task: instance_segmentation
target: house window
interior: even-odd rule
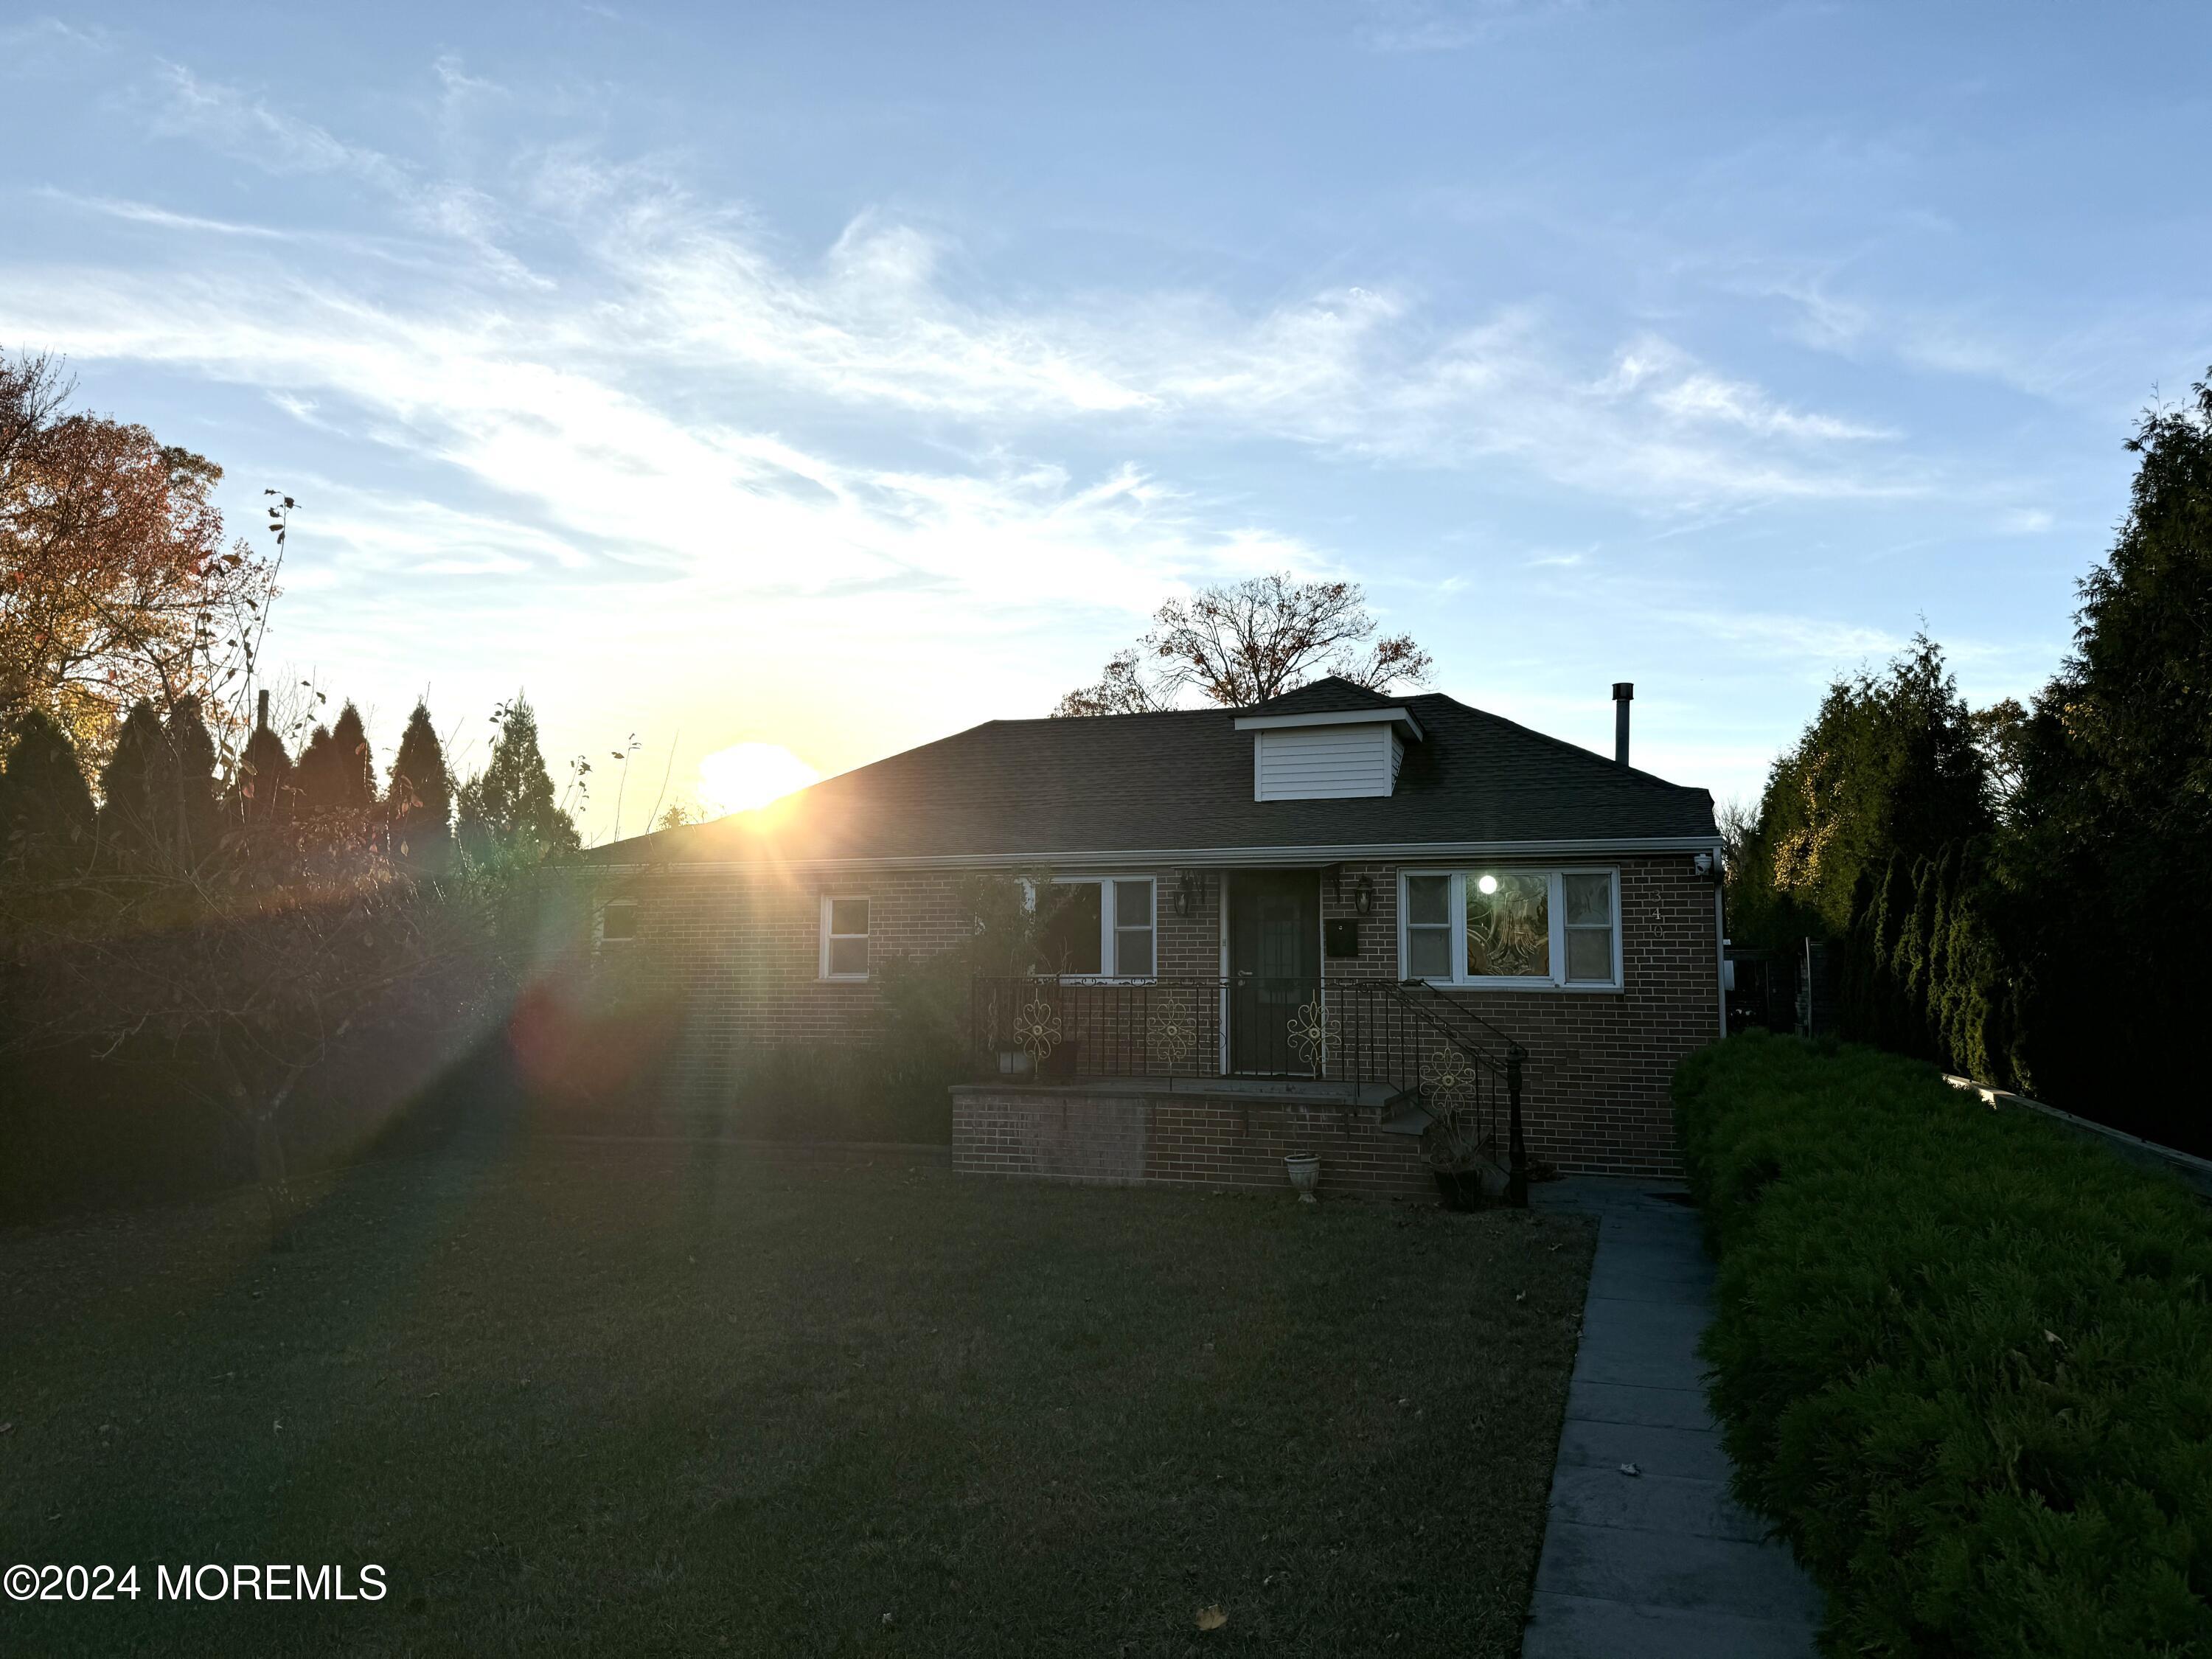
[[[822,908],[821,976],[830,980],[866,980],[868,973],[868,944],[872,904],[867,897],[823,896]]]
[[[1401,971],[1403,977],[1446,984],[1498,988],[1619,988],[1620,983],[1618,875],[1611,870],[1476,869],[1456,872],[1406,872],[1401,878]]]
[[[1453,977],[1451,939],[1451,890],[1454,878],[1445,874],[1407,877],[1405,977],[1429,979]]]
[[[633,940],[636,935],[638,906],[634,901],[619,900],[608,902],[602,908],[600,921],[600,939],[603,943],[620,943]]]
[[[1484,872],[1463,878],[1466,927],[1465,978],[1550,978],[1552,975],[1550,877],[1531,872]]]
[[[1118,879],[1111,883],[1115,909],[1114,957],[1115,975],[1125,977],[1151,977],[1154,971],[1154,947],[1153,883],[1147,879]]]
[[[1056,878],[1042,897],[1049,908],[1042,929],[1043,958],[1038,966],[1042,972],[1083,977],[1151,978],[1156,972],[1157,893],[1152,878]]]
[[[1610,874],[1576,872],[1562,874],[1565,977],[1568,983],[1611,984],[1614,981],[1614,883]]]

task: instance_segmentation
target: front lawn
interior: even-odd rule
[[[0,1237],[0,1561],[139,1566],[136,1602],[0,1604],[0,1650],[11,1652],[1128,1654],[1517,1654],[1591,1244],[1587,1224],[1570,1218],[1169,1193],[983,1184],[932,1164],[822,1162],[726,1147],[541,1142],[362,1168],[325,1192],[292,1255],[271,1255],[251,1196]],[[380,1565],[390,1591],[381,1601],[198,1604],[155,1600],[155,1564]],[[1228,1622],[1201,1633],[1195,1615],[1217,1606]]]

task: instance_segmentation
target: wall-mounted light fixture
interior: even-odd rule
[[[1358,915],[1364,916],[1372,915],[1375,901],[1375,884],[1370,876],[1363,873],[1358,879],[1354,891],[1354,907]]]
[[[1203,876],[1199,872],[1186,870],[1181,872],[1174,900],[1174,908],[1178,916],[1186,918],[1195,915],[1202,908],[1205,894],[1205,883]]]

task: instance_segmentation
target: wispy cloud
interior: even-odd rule
[[[1837,665],[1883,659],[1894,655],[1909,645],[1909,639],[1889,630],[1841,622],[1832,618],[1770,612],[1674,609],[1663,613],[1668,624],[1688,628],[1733,647],[1740,654],[1796,659],[1823,676]]]
[[[1368,0],[1357,37],[1368,50],[1388,52],[1456,51],[1486,44],[1515,27],[1524,27],[1553,15],[1584,10],[1584,0]]]
[[[1505,457],[1545,476],[1665,511],[1723,500],[1898,495],[1925,485],[1908,465],[1824,455],[1823,447],[1895,437],[1885,428],[1784,404],[1753,384],[1710,370],[1685,350],[1650,336],[1584,364],[1536,307],[1504,307],[1483,323],[1443,331],[1415,294],[1382,284],[1341,286],[1252,313],[1200,291],[1081,295],[1049,309],[1014,309],[957,300],[943,274],[950,246],[939,235],[864,213],[811,265],[780,258],[742,216],[694,203],[678,185],[568,157],[549,167],[534,192],[542,209],[568,223],[611,289],[594,323],[641,358],[769,376],[811,395],[849,403],[889,404],[994,424],[1077,420],[1157,427],[1201,422],[1418,466],[1455,467]]]
[[[111,49],[113,40],[107,31],[99,27],[75,24],[51,15],[0,26],[0,72],[36,73],[59,54],[102,53]]]
[[[166,136],[193,137],[230,156],[278,174],[345,173],[396,193],[404,187],[404,174],[392,161],[374,149],[344,143],[320,126],[221,83],[203,80],[185,65],[171,63],[161,66],[160,94],[151,118],[155,131]]]
[[[110,218],[167,230],[268,240],[291,240],[291,233],[264,226],[216,219],[175,211],[147,203],[100,197],[73,196],[49,186],[40,190],[40,196]]]
[[[1340,286],[1253,313],[1205,292],[1097,294],[1027,307],[957,295],[945,236],[877,213],[861,213],[816,259],[794,259],[743,210],[697,201],[677,179],[570,151],[542,157],[511,200],[410,169],[255,99],[172,66],[166,120],[209,144],[273,170],[342,176],[393,200],[403,223],[468,251],[429,263],[417,283],[366,286],[327,260],[189,258],[158,273],[13,266],[0,270],[0,318],[14,333],[81,354],[161,362],[280,390],[293,408],[456,467],[607,556],[652,563],[807,546],[811,567],[838,578],[949,556],[948,526],[983,550],[1029,536],[1051,545],[1078,521],[1158,580],[1170,572],[1243,563],[1269,534],[1164,491],[1064,478],[1045,491],[1020,462],[925,477],[788,443],[734,411],[792,404],[891,410],[959,424],[974,454],[1017,455],[1069,423],[1156,447],[1179,430],[1275,439],[1387,465],[1449,469],[1500,464],[1667,515],[1756,501],[1898,495],[1926,487],[1910,462],[1866,453],[1889,434],[1832,415],[1800,410],[1652,335],[1583,362],[1537,307],[1507,307],[1475,325],[1443,331],[1415,293],[1382,284]],[[580,263],[557,290],[498,245],[513,222],[565,240]],[[97,201],[97,211],[165,228],[264,239],[274,234],[144,204]],[[470,98],[489,94],[448,64],[441,81]]]

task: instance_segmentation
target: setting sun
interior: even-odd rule
[[[757,808],[817,781],[821,775],[781,744],[746,741],[712,753],[699,763],[702,801],[713,815],[720,816]]]

